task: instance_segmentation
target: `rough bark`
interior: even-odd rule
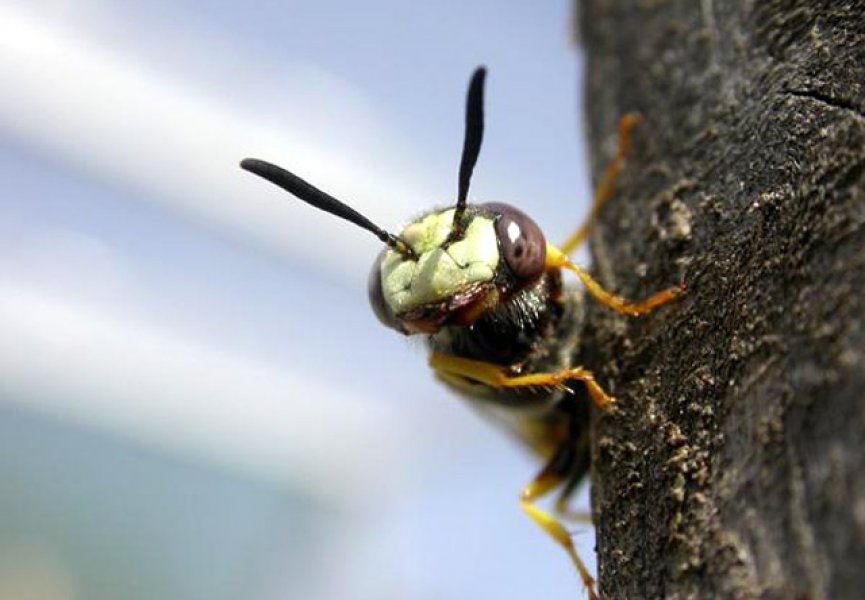
[[[594,269],[606,286],[634,299],[684,280],[688,295],[642,319],[624,319],[592,304],[581,363],[591,366],[619,401],[617,413],[595,420],[592,477],[601,589],[605,598],[865,598],[865,180],[865,3],[860,1],[584,0],[580,6],[580,28],[589,59],[587,101],[595,173],[599,173],[614,147],[617,119],[634,110],[646,119],[613,199],[604,208],[592,237]]]

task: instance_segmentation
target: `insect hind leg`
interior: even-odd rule
[[[591,512],[576,510],[571,505],[571,501],[580,484],[583,480],[590,467],[590,439],[588,429],[584,429],[577,435],[573,445],[573,464],[569,470],[569,474],[560,490],[554,506],[554,513],[561,520],[582,525],[593,526],[593,518]]]
[[[561,249],[565,255],[569,255],[579,247],[587,238],[603,204],[612,197],[618,177],[629,152],[632,129],[642,121],[642,117],[636,113],[629,113],[621,117],[618,128],[618,143],[616,153],[607,165],[594,195],[590,213],[583,223],[563,245]]]
[[[559,487],[565,481],[564,468],[570,462],[562,460],[562,451],[556,453],[549,462],[534,479],[525,486],[520,495],[520,506],[530,519],[567,552],[580,577],[582,582],[586,589],[589,600],[600,600],[595,590],[595,581],[577,552],[571,535],[557,518],[534,504],[540,498]]]

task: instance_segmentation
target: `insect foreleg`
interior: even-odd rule
[[[592,373],[581,367],[570,368],[551,373],[534,373],[525,375],[509,376],[505,369],[495,364],[432,352],[429,361],[430,367],[446,379],[458,376],[496,388],[565,388],[565,381],[578,380],[583,382],[596,406],[601,410],[609,411],[615,400],[607,394],[596,382]]]
[[[657,293],[640,302],[629,302],[620,297],[607,291],[584,269],[572,263],[563,252],[548,243],[547,250],[546,265],[548,269],[557,268],[571,271],[578,277],[591,295],[597,300],[614,311],[631,316],[639,316],[650,312],[656,308],[676,298],[686,290],[683,284]]]

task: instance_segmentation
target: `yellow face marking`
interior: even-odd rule
[[[420,257],[417,261],[407,260],[397,252],[387,251],[381,265],[382,289],[385,300],[395,315],[426,304],[446,299],[470,285],[493,280],[499,260],[499,253],[494,222],[491,218],[476,215],[467,227],[464,237],[444,250],[440,247],[450,233],[454,210],[450,209],[445,211],[431,214],[407,226],[400,235]]]

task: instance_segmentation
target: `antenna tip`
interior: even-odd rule
[[[260,177],[262,177],[278,185],[282,185],[273,179],[279,176],[283,170],[279,167],[263,160],[252,158],[244,158],[239,164],[241,168]]]
[[[261,164],[259,163],[262,162],[257,159],[249,158],[245,158],[239,162],[239,166],[243,169],[252,172],[254,172],[257,164]]]

